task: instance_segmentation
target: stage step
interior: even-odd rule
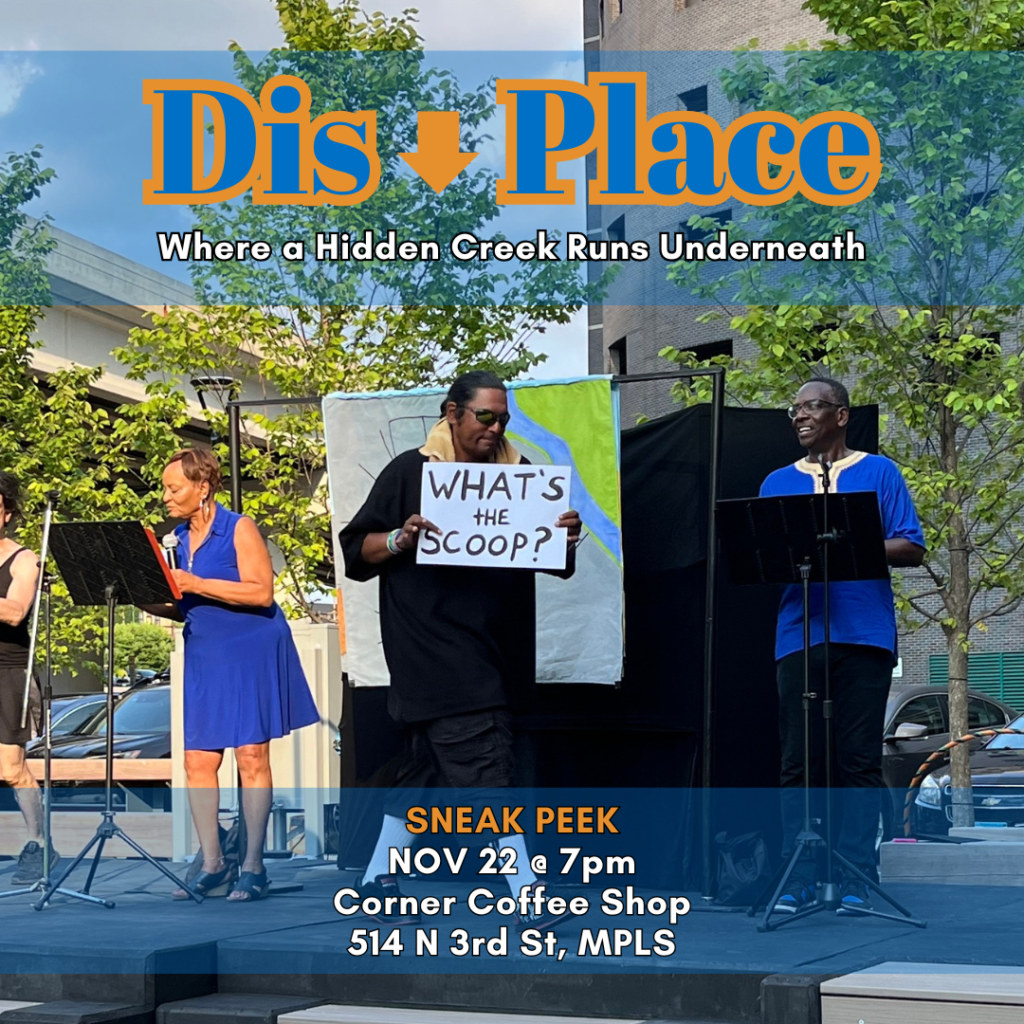
[[[12,1000],[4,1000],[0,999],[0,1020],[2,1020],[4,1014],[8,1011],[20,1009],[40,1005],[37,1003]]]
[[[880,851],[880,874],[885,885],[896,883],[1001,886],[1024,886],[1024,844],[1016,834],[1015,841],[978,842],[959,844],[921,842],[917,843],[882,843]],[[1013,829],[1013,833],[1024,831]]]
[[[279,1016],[279,1024],[480,1024],[484,1022],[488,1024],[646,1024],[642,1021],[604,1018],[528,1015],[478,1011],[461,1012],[331,1004],[320,1006]]]
[[[340,1015],[331,1024],[345,1024],[353,1019],[383,1024],[450,1024],[529,1024],[534,1021],[570,1024],[575,1020],[644,1022],[685,1020],[689,1024],[748,1024],[760,1018],[762,974],[750,972],[735,974],[682,972],[558,975],[536,971],[531,974],[350,974],[329,970],[338,955],[297,955],[295,948],[283,944],[273,950],[279,973],[255,973],[252,942],[228,940],[218,944],[218,989],[222,992],[275,994],[319,1000]],[[324,1006],[280,1018],[281,1024],[316,1024],[316,1014],[330,1012]],[[248,962],[250,974],[240,972]],[[305,937],[316,928],[302,930]]]
[[[822,1024],[944,1024],[961,1024],[965,1021],[977,1021],[986,1024],[1019,1024],[1024,1018],[1024,968],[955,964],[887,962],[865,970],[826,981],[821,984]]]
[[[3,1024],[153,1024],[154,1017],[153,1010],[140,1006],[122,1004],[73,1000],[64,1000],[34,1004],[29,1004],[5,1012],[2,1018]]]
[[[156,1024],[277,1024],[284,1014],[294,1013],[319,1005],[321,1001],[281,995],[261,995],[217,993],[205,996],[166,1003],[156,1009]]]

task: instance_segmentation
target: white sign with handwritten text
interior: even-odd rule
[[[565,569],[566,560],[566,531],[555,527],[560,515],[569,510],[571,467],[546,465],[514,465],[466,463],[427,463],[422,472],[421,515],[441,529],[441,534],[424,533],[418,542],[417,562],[423,564],[536,569]]]

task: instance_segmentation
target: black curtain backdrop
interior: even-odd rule
[[[531,685],[509,696],[517,725],[517,766],[522,787],[594,788],[669,788],[663,813],[644,837],[665,852],[638,883],[671,889],[700,887],[699,793],[703,712],[704,630],[711,409],[700,405],[622,432],[621,487],[625,601],[625,672],[621,685]],[[776,588],[732,587],[724,561],[718,561],[712,749],[713,831],[764,831],[770,850],[777,850],[779,833],[777,791],[779,753],[773,645],[778,595]],[[339,820],[339,867],[363,865],[369,859],[379,826],[384,788],[389,784],[403,738],[385,712],[385,689],[345,688],[341,732],[343,790]],[[797,459],[803,454],[784,411],[726,408],[722,423],[721,499],[756,495],[766,474]],[[870,405],[853,411],[849,432],[850,448],[877,452],[878,409]],[[530,840],[531,852],[555,854],[562,838]],[[564,609],[566,629],[587,608]]]

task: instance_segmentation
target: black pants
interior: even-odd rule
[[[835,840],[835,851],[873,877],[876,859],[875,843],[880,811],[882,740],[886,702],[891,682],[892,656],[889,650],[859,645],[831,644],[831,684],[833,704],[833,785],[841,790],[833,795],[833,817],[841,816],[841,826]],[[804,779],[803,652],[799,651],[778,661],[777,676],[780,700],[780,731],[782,752],[781,793],[784,859],[791,855],[804,818]],[[823,700],[824,694],[824,645],[812,647],[810,663],[811,690],[819,696],[810,703],[812,815],[822,819],[825,780]]]
[[[398,770],[394,785],[385,802],[385,814],[405,818],[409,807],[437,804],[439,797],[430,790],[440,788],[456,788],[460,790],[459,801],[479,807],[493,800],[492,790],[512,787],[514,778],[511,720],[506,709],[493,709],[411,724],[408,748]]]

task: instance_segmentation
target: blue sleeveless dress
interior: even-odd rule
[[[186,750],[218,750],[265,742],[320,720],[283,612],[276,603],[269,608],[233,606],[192,594],[185,594],[178,605],[185,618],[184,639],[184,745]],[[235,527],[241,516],[217,504],[211,528],[195,555],[191,571],[203,578],[240,582],[234,539]],[[174,531],[178,538],[183,568],[188,568],[190,541],[187,522]]]

